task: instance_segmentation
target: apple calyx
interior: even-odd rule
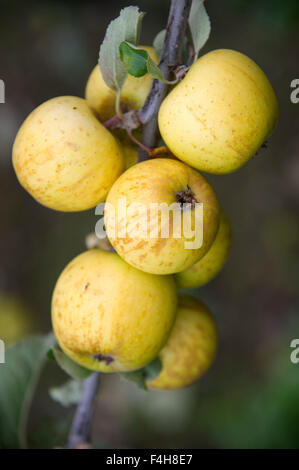
[[[267,149],[268,147],[268,140],[265,140],[260,147],[259,147],[254,156],[257,156],[259,154],[260,150]]]
[[[102,354],[96,354],[92,356],[94,357],[93,358],[99,362],[105,362],[106,365],[112,364],[111,363],[115,360],[110,356]]]
[[[181,206],[182,211],[186,208],[185,204],[191,204],[191,206],[192,210],[195,206],[195,204],[199,202],[196,198],[194,193],[189,185],[187,185],[187,189],[176,193],[176,202],[178,202]]]

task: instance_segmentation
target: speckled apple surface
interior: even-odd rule
[[[201,377],[207,370],[214,360],[217,348],[218,336],[215,322],[211,314],[205,305],[195,298],[181,294],[179,297],[179,305],[176,320],[168,340],[166,344],[159,354],[162,364],[162,369],[160,373],[154,380],[147,382],[148,387],[164,390],[173,390],[185,387],[193,383]]]
[[[160,132],[166,144],[177,157],[188,164],[202,171],[218,174],[233,172],[249,160],[272,132],[278,120],[278,103],[272,87],[267,77],[258,65],[244,54],[231,50],[222,49],[213,51],[199,58],[192,66],[186,76],[170,93],[163,102],[160,108],[158,118]]]
[[[124,169],[124,158],[120,145],[110,132],[97,120],[84,99],[70,96],[52,98],[38,107],[29,115],[19,130],[13,146],[13,165],[20,184],[40,203],[50,208],[61,211],[79,211],[91,208],[104,200],[111,186]]]
[[[129,371],[142,367],[155,358],[167,340],[177,312],[177,298],[175,282],[171,276],[156,276],[139,271],[129,265],[116,254],[96,249],[82,253],[70,262],[59,277],[52,297],[52,319],[54,331],[59,344],[65,353],[78,363],[90,369],[104,372]]]

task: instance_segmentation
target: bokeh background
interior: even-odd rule
[[[269,76],[280,102],[280,122],[266,149],[261,149],[249,163],[235,174],[208,178],[214,186],[233,224],[233,243],[229,261],[220,275],[207,286],[193,291],[194,295],[205,301],[217,319],[220,335],[220,342],[217,360],[209,372],[200,382],[185,390],[173,392],[145,392],[115,376],[103,376],[93,427],[93,440],[98,447],[161,448],[299,448],[299,364],[295,365],[290,362],[290,341],[299,337],[299,220],[298,216],[299,190],[299,106],[290,102],[290,81],[299,76],[299,1],[259,0],[207,0],[207,7],[212,23],[212,34],[203,52],[218,48],[235,48],[253,58]],[[43,101],[59,95],[83,96],[86,80],[97,59],[99,47],[109,21],[118,15],[120,8],[131,3],[123,1],[59,1],[18,2],[0,1],[0,78],[6,83],[6,103],[0,106],[0,337],[10,342],[34,332],[47,332],[51,329],[50,316],[51,293],[59,273],[72,258],[85,249],[84,240],[86,234],[92,232],[97,219],[93,211],[70,214],[54,212],[39,205],[19,186],[11,164],[11,147],[18,128],[26,116]],[[65,382],[66,376],[50,361],[42,375],[35,398],[29,423],[31,447],[49,447],[62,444],[74,409],[62,407],[49,398],[48,387]],[[166,0],[141,0],[132,2],[148,13],[143,22],[142,44],[151,44],[154,37],[165,26],[169,4]]]

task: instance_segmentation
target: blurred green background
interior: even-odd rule
[[[290,341],[299,337],[299,220],[298,216],[299,190],[299,106],[290,102],[290,82],[299,76],[299,1],[259,0],[228,0],[224,2],[209,0],[205,3],[212,22],[212,35],[202,53],[218,48],[232,48],[247,54],[259,64],[270,78],[280,103],[280,122],[266,149],[261,149],[256,157],[236,173],[225,176],[208,176],[233,224],[233,244],[229,261],[220,275],[206,287],[192,291],[195,295],[205,301],[217,319],[220,335],[220,344],[217,360],[207,375],[199,382],[186,390],[174,392],[144,392],[114,376],[103,376],[93,427],[93,441],[102,447],[219,448],[299,448],[299,364],[295,365],[290,362]],[[43,101],[59,95],[83,95],[87,77],[97,61],[99,47],[109,21],[118,15],[120,8],[132,3],[123,1],[60,1],[18,2],[0,1],[0,77],[6,84],[6,104],[0,104],[0,336],[8,343],[32,332],[46,332],[50,330],[50,300],[55,281],[66,264],[84,248],[84,236],[93,230],[97,219],[93,211],[72,214],[58,213],[40,206],[19,186],[11,165],[11,147],[18,128],[26,116]],[[63,382],[66,377],[55,364],[49,363],[41,377],[29,424],[32,447],[47,447],[61,444],[73,410],[63,408],[49,399],[48,388]],[[165,26],[169,4],[166,0],[142,0],[133,2],[146,12],[141,43],[150,45],[154,37]]]

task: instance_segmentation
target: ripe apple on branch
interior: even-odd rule
[[[166,29],[157,36],[152,47],[139,45],[143,13],[136,7],[126,7],[110,24],[100,49],[99,64],[92,70],[87,82],[84,99],[70,96],[53,98],[37,107],[27,118],[18,132],[13,149],[13,164],[20,183],[39,203],[54,210],[67,212],[88,210],[106,201],[104,221],[109,243],[82,253],[68,264],[57,281],[52,300],[52,319],[55,336],[62,351],[56,350],[53,355],[64,370],[79,370],[88,376],[72,427],[69,446],[74,447],[89,439],[91,415],[99,382],[98,372],[109,373],[117,372],[144,388],[171,389],[181,388],[197,381],[213,362],[217,348],[217,328],[208,308],[198,300],[177,292],[181,288],[199,287],[212,280],[225,264],[231,246],[231,225],[228,217],[220,207],[215,191],[200,171],[216,174],[235,172],[252,157],[274,130],[278,119],[278,106],[276,96],[266,75],[252,59],[237,51],[220,49],[198,57],[210,34],[210,23],[203,0],[172,0]],[[174,234],[185,224],[173,214],[169,220],[169,236],[151,238],[148,227],[140,239],[133,233],[121,237],[118,230],[142,224],[138,210],[130,210],[134,203],[142,204],[148,216],[152,204],[170,206],[177,204],[177,214],[190,216],[190,228],[180,238]],[[202,244],[188,249],[186,242],[194,232],[197,204],[202,206]],[[114,232],[119,200],[125,196],[126,220],[121,218]]]

